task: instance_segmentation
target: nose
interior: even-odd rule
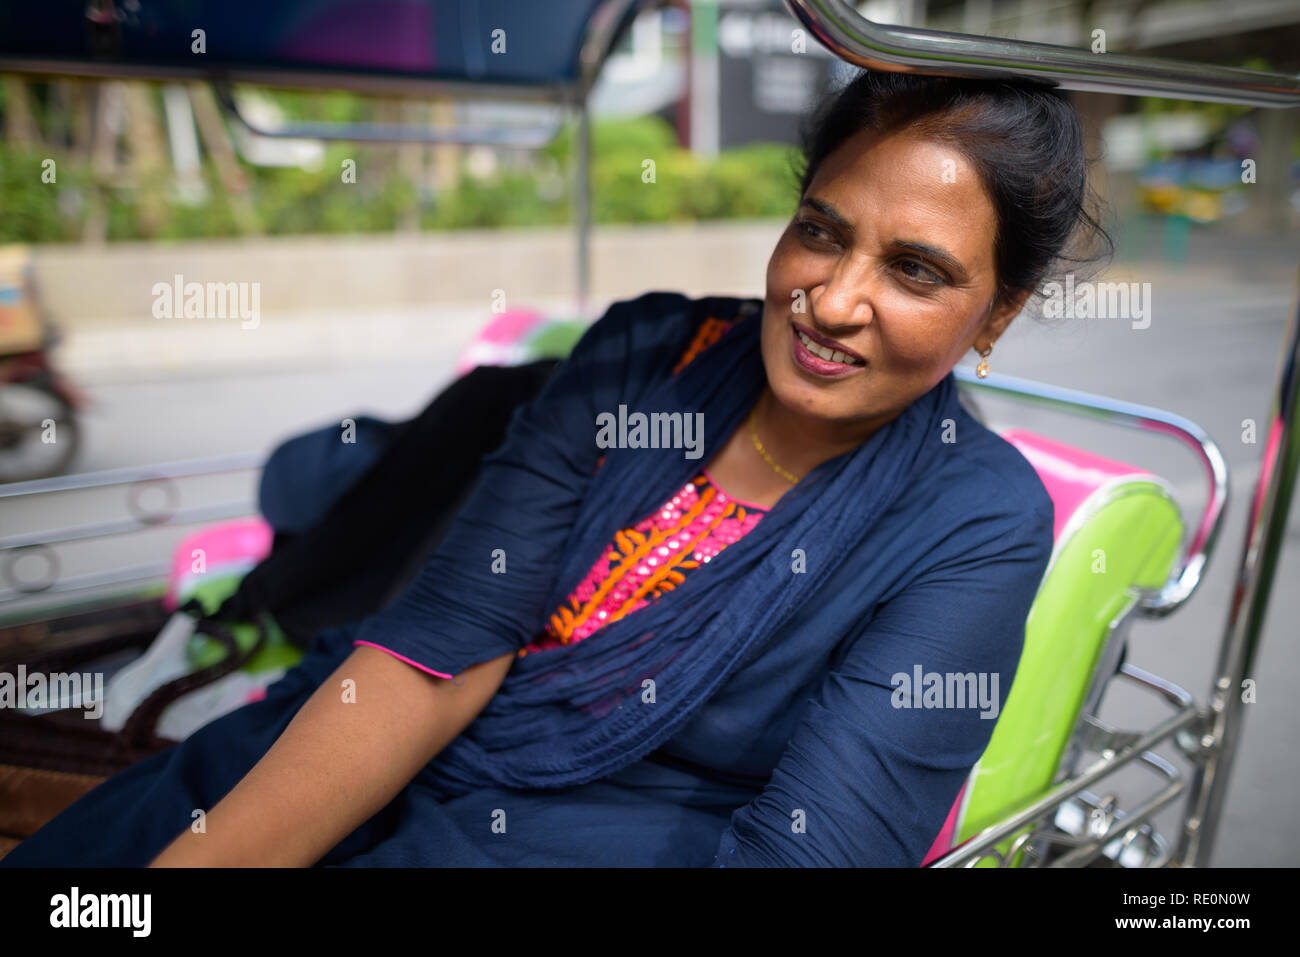
[[[835,330],[861,327],[872,321],[874,312],[871,302],[871,275],[869,266],[864,263],[854,263],[846,258],[838,260],[827,280],[810,291],[810,304],[815,324],[830,334],[835,334]]]

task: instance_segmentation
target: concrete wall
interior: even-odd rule
[[[490,305],[494,289],[503,289],[509,305],[573,301],[576,286],[575,241],[572,229],[552,229],[431,233],[413,236],[375,235],[199,241],[165,244],[145,242],[34,247],[34,270],[42,302],[52,319],[65,329],[99,323],[152,321],[153,285],[182,274],[185,281],[260,283],[260,312],[266,317],[315,311],[359,313],[426,306]],[[692,224],[612,226],[595,229],[591,250],[592,302],[626,297],[661,287],[689,293],[762,293],[767,259],[785,224],[783,220]]]

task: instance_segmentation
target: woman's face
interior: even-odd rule
[[[936,385],[970,348],[990,346],[1019,309],[1020,302],[994,313],[996,214],[976,169],[956,150],[905,130],[883,137],[867,132],[856,134],[825,159],[768,262],[761,351],[774,398],[792,414],[816,420],[807,425],[821,435],[846,438],[875,431]],[[831,355],[830,361],[807,348],[799,333],[857,358]]]

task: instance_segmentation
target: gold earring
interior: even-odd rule
[[[991,354],[992,348],[992,344],[981,350],[975,350],[982,358],[975,371],[978,378],[986,378],[989,372],[989,365],[986,358]]]

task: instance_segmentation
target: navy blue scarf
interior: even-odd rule
[[[923,461],[922,448],[940,443],[944,420],[959,417],[955,378],[950,374],[864,443],[819,465],[794,487],[748,533],[659,599],[605,626],[584,640],[519,658],[484,711],[430,766],[450,792],[465,792],[487,780],[515,788],[559,788],[596,780],[640,759],[673,736],[746,660],[758,655],[803,603],[813,600],[831,605],[832,617],[847,629],[872,612],[883,586],[868,580],[849,593],[817,594],[825,573],[794,572],[794,550],[803,548],[810,570],[853,554]],[[680,449],[611,449],[589,487],[568,540],[547,608],[558,608],[603,553],[617,530],[643,519],[710,461],[757,400],[766,379],[760,349],[761,310],[742,320],[677,375],[666,375],[661,358],[627,357],[629,411],[704,412],[704,457],[687,460]],[[591,445],[596,424],[580,420],[564,440]]]

